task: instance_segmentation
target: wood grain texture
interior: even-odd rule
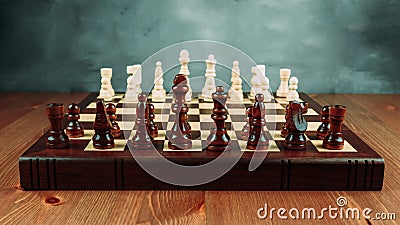
[[[330,206],[336,206],[336,200],[340,195],[347,198],[349,207],[370,207],[376,212],[394,212],[400,217],[399,205],[400,187],[399,175],[400,167],[400,134],[399,117],[400,95],[316,95],[312,96],[321,104],[344,104],[348,108],[345,125],[349,127],[384,158],[386,163],[384,187],[382,191],[376,192],[347,192],[337,191],[315,192],[290,192],[250,191],[246,192],[232,191],[28,191],[21,191],[18,187],[18,158],[23,152],[29,146],[49,128],[48,121],[43,111],[45,103],[57,101],[67,104],[71,102],[78,102],[88,93],[70,94],[35,94],[39,100],[25,100],[26,95],[14,95],[6,100],[0,99],[0,105],[4,105],[4,101],[25,102],[19,107],[14,107],[11,113],[18,116],[2,117],[0,131],[0,197],[3,201],[0,205],[0,224],[126,224],[323,224],[368,224],[367,220],[302,220],[298,221],[292,220],[282,221],[276,218],[261,220],[256,217],[257,209],[268,203],[269,207],[301,208],[308,207],[320,208]],[[399,217],[396,221],[383,221],[371,220],[369,224],[398,224]],[[60,200],[57,204],[45,203],[50,196]],[[1,108],[0,115],[10,114]],[[31,109],[32,103],[39,105]],[[5,117],[8,121],[4,122]]]

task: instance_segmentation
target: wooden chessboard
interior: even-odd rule
[[[245,107],[252,105],[255,101],[248,98],[246,92],[244,101],[239,103],[227,102],[228,118],[226,122],[231,141],[231,156],[241,155],[239,160],[231,170],[217,180],[198,186],[184,187],[165,183],[153,177],[140,167],[133,157],[130,148],[130,140],[135,133],[135,103],[124,103],[123,94],[117,94],[113,100],[117,107],[118,122],[122,132],[121,138],[115,139],[115,148],[107,150],[100,150],[93,148],[91,138],[94,132],[92,128],[95,115],[95,100],[99,93],[91,93],[79,104],[81,108],[81,122],[85,129],[85,137],[70,139],[70,147],[65,149],[46,149],[46,139],[48,132],[44,135],[20,157],[19,162],[21,188],[26,190],[41,189],[178,189],[245,190],[382,190],[384,174],[384,160],[344,124],[343,131],[345,146],[343,150],[333,151],[322,148],[322,141],[316,139],[315,132],[320,124],[318,113],[322,107],[304,93],[300,93],[300,99],[309,103],[309,111],[305,116],[309,126],[306,132],[307,147],[305,151],[284,150],[284,140],[280,135],[280,129],[284,121],[286,100],[277,98],[266,104],[267,112],[267,128],[271,147],[261,165],[255,171],[248,171],[249,163],[255,153],[245,148],[247,142],[240,139],[240,132],[246,120]],[[166,131],[172,127],[174,115],[170,111],[173,96],[169,96],[164,103],[154,103],[156,110],[156,122],[159,128],[159,136],[155,139],[154,146],[163,157],[178,164],[187,165],[200,165],[216,159],[221,153],[204,150],[206,139],[213,124],[211,117],[213,104],[195,97],[188,105],[190,109],[188,115],[192,130],[193,148],[188,150],[169,150],[167,144]],[[140,156],[152,160],[153,152],[134,149],[141,152]],[[65,127],[67,120],[63,121]]]

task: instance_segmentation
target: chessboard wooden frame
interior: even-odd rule
[[[23,190],[52,190],[56,189],[93,190],[144,190],[177,189],[202,190],[370,190],[377,191],[382,189],[384,174],[384,159],[360,139],[357,135],[344,125],[343,133],[347,141],[358,151],[354,153],[344,152],[335,152],[323,154],[304,153],[297,151],[282,151],[269,153],[260,166],[255,171],[249,171],[248,166],[254,152],[241,152],[242,157],[232,169],[220,178],[209,183],[197,186],[178,186],[165,183],[153,177],[144,171],[133,158],[129,150],[117,152],[89,152],[83,151],[84,146],[77,146],[67,149],[46,149],[46,140],[48,131],[19,158],[20,182]],[[167,159],[180,164],[191,165],[197,165],[212,161],[221,153],[208,151],[194,152],[175,152],[161,151],[162,155]],[[310,108],[318,112],[321,106],[304,93],[300,93],[300,98],[309,103]],[[79,105],[84,110],[98,95],[98,93],[90,93]],[[63,123],[65,127],[67,121],[64,119]],[[278,144],[279,149],[284,148]],[[143,153],[145,158],[147,153]]]

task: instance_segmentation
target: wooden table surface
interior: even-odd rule
[[[118,223],[131,224],[295,224],[400,224],[400,218],[393,220],[366,220],[361,216],[360,220],[344,219],[330,219],[327,213],[323,220],[279,219],[275,211],[273,219],[259,219],[256,211],[267,203],[268,209],[281,207],[288,210],[295,207],[300,210],[311,207],[319,211],[325,207],[337,207],[336,201],[339,196],[345,197],[349,203],[344,207],[361,209],[372,208],[371,217],[377,213],[396,213],[396,217],[400,217],[400,178],[400,95],[311,95],[319,104],[345,104],[348,108],[345,123],[367,143],[385,159],[386,168],[383,191],[374,192],[362,192],[328,191],[324,192],[276,191],[23,191],[19,187],[18,157],[41,136],[50,126],[44,112],[45,103],[56,102],[68,103],[81,101],[88,93],[0,93],[0,200],[0,224],[114,224]]]

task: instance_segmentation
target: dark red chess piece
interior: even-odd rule
[[[307,128],[307,123],[303,115],[303,114],[307,113],[308,109],[308,103],[305,102],[291,101],[288,106],[289,111],[288,114],[288,118],[290,118],[286,121],[288,132],[288,134],[285,139],[285,148],[291,150],[306,150],[306,138],[304,134]]]
[[[155,112],[155,108],[153,104],[149,103],[148,102],[146,108],[147,118],[147,127],[149,134],[153,137],[158,137],[158,127],[156,123],[154,121],[155,117],[154,110]]]
[[[92,137],[93,143],[94,148],[99,149],[106,149],[113,148],[114,146],[114,138],[112,134],[112,125],[106,113],[105,107],[104,104],[103,99],[99,99],[96,103],[96,115],[95,120],[93,126],[93,128],[95,132],[94,136]]]
[[[46,105],[46,113],[49,120],[50,120],[51,126],[48,137],[47,138],[46,146],[49,148],[59,149],[60,148],[65,148],[69,146],[69,141],[68,137],[65,133],[62,126],[62,120],[64,116],[64,107],[62,103],[52,103]]]
[[[175,101],[172,105],[172,110],[175,114],[174,124],[173,125],[169,137],[168,147],[175,150],[188,149],[192,148],[191,133],[189,129],[188,131],[187,120],[188,116],[187,115],[189,109],[185,101],[185,96],[189,89],[187,85],[187,81],[185,75],[181,74],[175,75],[174,84],[172,90],[175,96]]]
[[[281,133],[280,136],[284,138],[288,135],[289,132],[287,128],[287,121],[291,119],[290,117],[289,106],[288,104],[285,109],[286,109],[285,115],[285,119],[286,121],[283,125],[281,129]]]
[[[269,141],[266,134],[264,130],[265,125],[266,125],[265,115],[266,109],[265,111],[264,96],[261,94],[256,94],[255,98],[256,102],[254,104],[252,112],[252,124],[251,131],[250,135],[248,139],[246,148],[253,150],[265,150],[269,149]]]
[[[322,140],[323,140],[328,133],[330,129],[329,114],[330,107],[328,106],[323,106],[320,113],[320,119],[322,123],[318,128],[316,134],[316,138]]]
[[[214,104],[213,113],[211,117],[214,121],[215,126],[212,129],[207,139],[207,149],[213,151],[223,151],[229,149],[230,138],[227,132],[225,121],[227,118],[227,112],[225,106],[228,95],[224,92],[224,88],[221,86],[216,86],[216,92],[212,93],[212,97]]]
[[[138,103],[136,109],[136,124],[137,130],[135,135],[132,139],[133,148],[134,150],[149,149],[153,147],[152,143],[153,139],[148,133],[147,127],[146,112],[146,95],[144,94],[139,94],[138,97]]]
[[[80,108],[77,104],[73,103],[72,103],[68,105],[68,124],[66,130],[66,134],[70,137],[75,138],[84,136],[84,129],[80,122],[79,121],[80,117],[79,112],[80,114]]]
[[[346,111],[346,106],[340,105],[335,105],[330,107],[330,129],[326,137],[324,138],[323,143],[323,147],[327,149],[334,150],[338,150],[343,149],[344,145],[344,140],[342,136],[342,126],[344,119]]]
[[[120,128],[116,120],[117,119],[116,110],[116,106],[112,103],[107,103],[106,106],[106,112],[110,121],[112,125],[112,129],[111,131],[114,138],[117,138],[121,136]]]
[[[249,136],[251,132],[252,115],[253,106],[248,106],[246,109],[247,121],[245,125],[243,127],[241,131],[241,136],[242,140],[246,140],[247,141]]]

